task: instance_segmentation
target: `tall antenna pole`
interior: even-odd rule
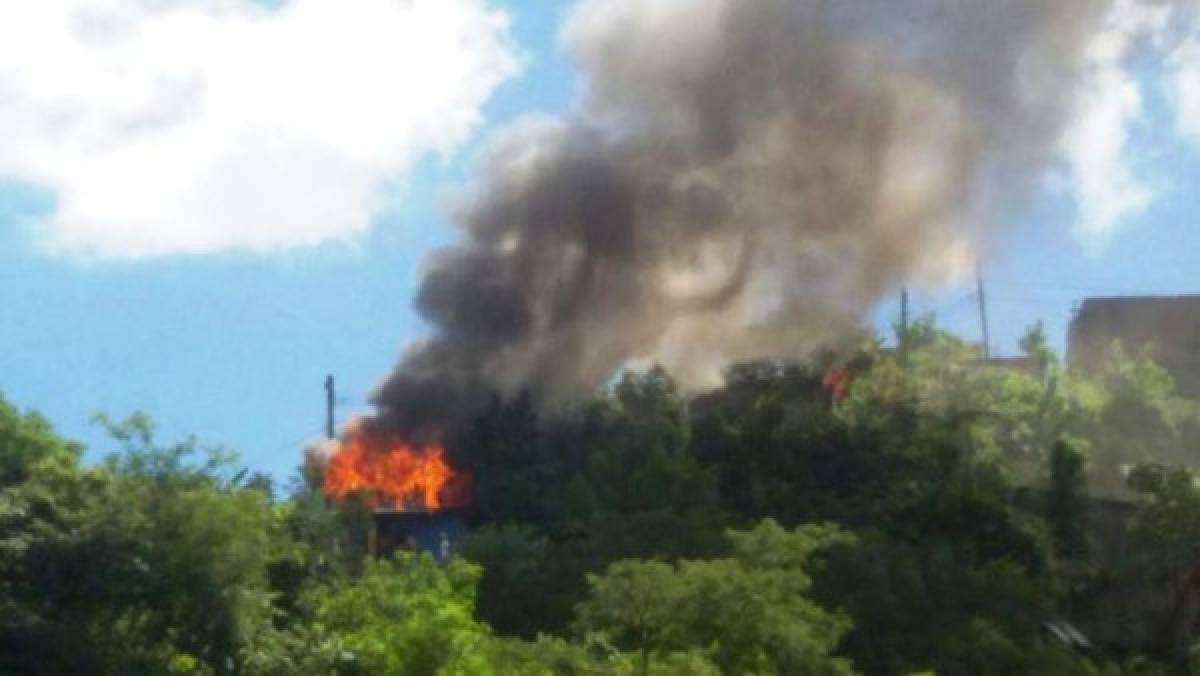
[[[982,339],[982,346],[983,358],[986,360],[990,359],[990,342],[986,304],[986,299],[984,282],[982,272],[982,266],[981,261],[977,259],[976,266],[977,297],[980,315]]]
[[[333,375],[327,375],[324,385],[326,392],[326,437],[331,440],[335,438],[334,415],[335,388]]]

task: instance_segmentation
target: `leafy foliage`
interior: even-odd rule
[[[487,673],[488,629],[473,618],[473,598],[478,569],[461,561],[453,561],[444,570],[428,555],[403,554],[390,561],[368,561],[362,576],[333,580],[307,590],[303,603],[306,616],[296,631],[300,640],[284,642],[290,649],[282,655],[261,653],[252,656],[251,669],[259,673],[320,673],[339,672],[381,674]]]
[[[447,564],[414,553],[376,561],[365,552],[372,520],[365,501],[329,503],[320,490],[320,473],[307,466],[281,497],[270,479],[239,468],[234,454],[189,440],[163,446],[142,414],[117,422],[102,417],[119,450],[97,465],[82,465],[82,448],[57,436],[45,420],[0,401],[0,673],[241,674],[781,674],[808,673],[1152,674],[1186,670],[1200,623],[1200,493],[1195,474],[1200,408],[1175,395],[1170,377],[1145,356],[1128,356],[1116,346],[1098,372],[1080,373],[1062,366],[1035,325],[1020,343],[1030,359],[994,364],[926,318],[905,327],[892,349],[870,339],[845,352],[819,355],[805,364],[764,361],[733,365],[720,389],[689,399],[662,369],[625,374],[577,408],[538,413],[527,396],[501,400],[446,442],[456,464],[473,470],[477,485],[470,535]],[[1045,632],[1048,619],[1102,629],[1086,656]],[[1144,596],[1140,605],[1106,599],[1123,589]],[[1113,513],[1132,513],[1128,522],[1106,523]]]
[[[77,457],[46,456],[22,472],[28,479],[3,488],[4,515],[0,526],[2,586],[0,602],[6,610],[0,636],[6,669],[58,673],[162,673],[168,666],[196,659],[220,672],[231,671],[237,651],[270,616],[271,606],[265,583],[273,522],[266,495],[222,474],[230,459],[220,451],[210,451],[198,465],[187,462],[198,451],[192,440],[166,448],[154,445],[152,424],[140,415],[118,424],[105,421],[125,449],[96,468],[79,469]]]
[[[536,425],[526,398],[496,408],[481,418],[473,430],[456,444],[462,462],[474,469],[478,480],[476,520],[480,528],[461,548],[466,557],[484,566],[479,595],[482,616],[501,633],[533,638],[538,632],[566,633],[574,606],[586,593],[585,575],[622,558],[702,556],[721,551],[724,521],[714,478],[688,450],[688,427],[682,398],[664,371],[653,370],[645,374],[626,374],[614,387],[613,394],[556,421]]]
[[[603,575],[588,576],[592,596],[579,607],[579,626],[586,631],[601,632],[617,644],[639,652],[643,664],[676,651],[707,651],[722,673],[851,674],[847,661],[830,656],[849,624],[848,618],[823,610],[807,597],[812,582],[804,569],[814,551],[846,538],[833,528],[811,526],[788,532],[769,519],[750,532],[730,532],[734,555],[730,558],[704,561],[682,561],[674,565],[656,561],[620,561],[609,566]]]

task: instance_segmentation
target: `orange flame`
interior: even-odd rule
[[[850,385],[853,377],[850,371],[844,367],[833,367],[826,371],[822,380],[822,386],[830,398],[834,401],[839,401],[845,396]]]
[[[435,510],[466,506],[470,501],[470,475],[457,473],[444,461],[445,450],[440,444],[417,446],[393,434],[369,434],[359,425],[353,425],[329,461],[325,471],[324,488],[326,495],[334,499],[341,499],[355,492],[366,492],[373,508],[382,501],[397,509],[409,511]]]

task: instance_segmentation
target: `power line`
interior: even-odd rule
[[[1072,293],[1092,295],[1186,295],[1188,291],[1171,292],[1162,290],[1162,287],[1156,287],[1152,285],[1136,287],[1077,284],[1059,281],[1043,282],[1023,282],[997,281],[993,280],[990,284],[993,288],[999,287],[1017,290],[1027,290],[1053,292],[1057,290],[1066,293]]]

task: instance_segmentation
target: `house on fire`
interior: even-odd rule
[[[368,549],[375,556],[388,556],[399,549],[429,553],[440,562],[444,562],[450,558],[460,541],[467,533],[466,520],[466,507],[448,508],[434,510],[381,506],[374,509],[372,513],[373,528],[368,534]]]
[[[405,550],[429,553],[441,563],[450,558],[460,541],[467,533],[466,519],[472,500],[472,475],[456,472],[437,488],[437,501],[433,504],[426,504],[418,493],[408,495],[406,500],[396,501],[384,497],[378,500],[372,510],[372,527],[368,534],[368,550],[373,555],[386,557],[398,550]]]
[[[373,555],[386,556],[399,549],[427,552],[440,561],[448,560],[459,540],[466,534],[465,516],[473,500],[473,477],[469,472],[457,470],[447,461],[445,449],[439,444],[415,444],[394,431],[376,429],[359,421],[353,421],[323,464],[323,488],[329,500],[340,500],[355,494],[363,496],[372,510],[372,525],[368,532],[367,548]]]

